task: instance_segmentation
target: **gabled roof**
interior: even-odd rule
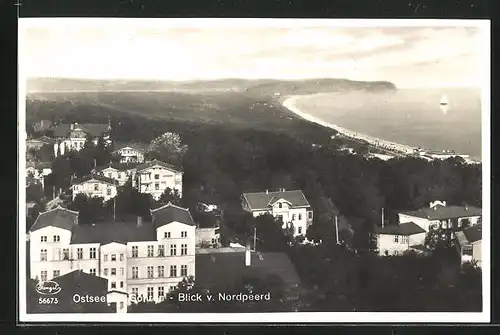
[[[265,279],[269,276],[276,276],[280,278],[286,286],[300,285],[300,279],[293,264],[285,253],[269,252],[259,253],[251,252],[251,266],[245,266],[245,251],[240,252],[233,252],[197,253],[195,262],[196,272],[196,281],[203,287],[222,290],[231,288],[235,283],[245,277],[249,277]]]
[[[91,136],[96,137],[103,136],[107,132],[109,128],[108,124],[75,124],[75,129],[80,129],[86,133],[90,134]],[[71,124],[60,124],[55,127],[53,133],[55,137],[66,137],[70,134],[71,130]]]
[[[179,169],[172,165],[158,160],[152,160],[139,165],[138,167],[137,165],[137,171],[139,172],[152,167],[156,165],[158,165],[166,169],[177,172],[181,172]]]
[[[259,210],[268,209],[271,203],[276,200],[283,199],[288,202],[292,204],[292,207],[305,207],[310,206],[308,201],[301,190],[289,190],[291,191],[269,192],[244,193],[243,196],[251,210]]]
[[[136,221],[126,221],[124,222],[106,222],[98,223],[94,225],[90,224],[81,224],[74,227],[71,239],[71,244],[76,244],[95,243],[106,244],[114,242],[124,244],[128,242],[153,241],[157,240],[155,228],[151,222],[142,222],[139,226]]]
[[[454,219],[459,218],[477,216],[482,216],[482,209],[480,208],[469,206],[468,207],[462,206],[442,206],[438,205],[433,208],[422,208],[414,211],[402,212],[402,214],[415,217],[424,218],[430,220]]]
[[[168,204],[156,209],[151,210],[152,219],[155,227],[159,227],[164,225],[175,221],[192,226],[195,226],[195,223],[193,219],[189,210],[175,205],[169,202]]]
[[[40,213],[31,228],[29,232],[33,232],[40,229],[51,226],[71,231],[77,223],[78,217],[78,212],[72,211],[60,206],[48,211]]]
[[[478,224],[467,228],[463,230],[463,232],[468,242],[471,243],[478,242],[476,241],[482,240],[482,224]]]
[[[73,186],[75,184],[79,184],[87,182],[94,180],[111,185],[115,185],[114,186],[118,185],[118,181],[114,179],[110,178],[97,174],[92,174],[85,176],[73,182]]]
[[[129,148],[134,149],[143,153],[147,151],[148,145],[149,144],[139,143],[132,143],[120,142],[116,142],[114,145],[114,150],[113,152],[126,148]]]
[[[375,228],[375,232],[379,234],[394,235],[405,235],[405,236],[417,234],[421,233],[425,233],[425,230],[420,227],[414,223],[412,222],[405,222],[407,223],[403,223],[396,225],[388,225],[382,228],[383,227],[377,227]]]

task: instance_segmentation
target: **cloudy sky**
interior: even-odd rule
[[[401,87],[458,86],[478,86],[484,72],[480,69],[484,52],[489,52],[488,45],[484,45],[483,30],[473,27],[445,26],[433,27],[427,23],[423,26],[389,26],[382,27],[375,22],[359,27],[326,26],[323,21],[311,21],[307,24],[294,24],[288,20],[281,24],[231,24],[227,24],[217,27],[212,19],[211,24],[181,25],[170,25],[164,21],[161,26],[137,25],[132,22],[108,21],[97,25],[91,22],[75,25],[51,20],[50,24],[21,25],[20,65],[27,77],[48,77],[126,79],[180,80],[230,78],[345,78],[357,80],[388,80]]]

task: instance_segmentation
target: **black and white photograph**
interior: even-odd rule
[[[277,322],[281,323],[424,322],[490,322],[490,25],[488,20],[284,19],[171,19],[19,18],[19,109],[18,113],[19,205],[19,308],[20,322]]]

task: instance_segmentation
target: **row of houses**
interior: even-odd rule
[[[378,253],[383,256],[404,254],[409,251],[420,253],[425,252],[425,243],[426,237],[434,232],[438,232],[438,238],[456,240],[456,245],[460,253],[463,262],[468,262],[472,261],[476,262],[481,267],[482,213],[481,208],[469,206],[448,206],[445,201],[435,201],[430,203],[428,207],[416,210],[398,213],[398,224],[382,226],[375,229]]]
[[[140,193],[150,194],[157,201],[167,188],[177,192],[182,198],[182,190],[183,172],[169,164],[158,160],[153,160],[141,164],[131,163],[110,164],[106,166],[94,169],[90,174],[82,178],[72,182],[73,199],[79,194],[84,194],[89,197],[102,197],[106,202],[116,196],[118,187],[123,185],[130,180],[133,188],[137,188]]]

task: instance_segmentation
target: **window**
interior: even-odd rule
[[[124,268],[122,268],[124,267],[120,268],[120,275],[122,275],[123,277],[124,273]]]
[[[147,248],[147,253],[148,257],[153,257],[154,255],[154,246],[152,245],[148,245]]]
[[[118,308],[123,309],[124,308],[124,304],[125,303],[121,302],[119,304],[120,307]]]
[[[132,258],[137,258],[138,256],[138,246],[132,246]]]
[[[60,236],[58,235],[54,235],[53,238],[53,242],[60,242]]]
[[[111,261],[116,261],[116,254],[111,254]]]
[[[136,297],[138,296],[138,288],[132,288],[131,291],[133,296]]]
[[[41,242],[47,242],[47,236],[41,236]]]
[[[77,248],[77,259],[82,259],[83,257],[83,249],[81,248]]]
[[[165,254],[164,245],[159,245],[158,248],[158,256],[160,257],[164,257]]]
[[[164,266],[158,266],[158,276],[159,278],[163,278],[164,276]]]
[[[90,269],[90,274],[92,275],[96,275],[96,269],[94,268],[95,269]]]
[[[447,227],[447,221],[444,221],[444,219],[441,223],[441,225],[442,229],[446,229]]]
[[[155,183],[155,190],[159,190],[159,183]]]
[[[154,295],[154,287],[148,287],[147,290],[147,298],[148,300],[152,300]]]
[[[164,234],[164,238],[170,238],[171,237],[171,233],[169,232],[165,232]]]
[[[175,290],[176,288],[176,286],[169,286],[169,292],[171,292]]]
[[[104,276],[108,276],[108,268],[104,268],[103,272]]]
[[[296,218],[296,214],[292,214],[292,220],[295,220]]]
[[[47,261],[47,249],[41,249],[41,253],[40,258],[41,261]]]
[[[298,220],[302,220],[302,213],[299,213],[298,216]]]
[[[94,184],[94,191],[99,191],[99,184]]]
[[[155,174],[154,177],[154,179],[159,179],[160,174],[159,176],[159,174]]]
[[[41,279],[39,280],[43,281],[47,281],[47,271],[41,271],[41,275],[40,277]]]
[[[181,255],[187,255],[187,244],[181,244]]]
[[[124,282],[122,281],[120,281],[120,288],[123,288],[124,286]]]
[[[408,244],[408,236],[402,236],[401,243],[402,244]]]
[[[123,261],[124,259],[124,254],[120,254],[120,261]]]
[[[172,245],[170,245],[170,256],[176,256],[176,245],[174,244]]]
[[[89,253],[89,258],[91,259],[95,259],[96,257],[96,248],[90,248]]]
[[[116,268],[111,268],[111,274],[112,276],[116,276]]]
[[[69,260],[70,256],[69,258],[69,249],[65,248],[64,250],[63,248],[63,260]]]
[[[116,282],[111,282],[111,288],[114,289],[116,288]]]
[[[111,188],[108,187],[107,190],[107,195],[110,196],[112,192],[110,191],[112,191]]]
[[[302,227],[298,227],[297,232],[299,235],[302,234]]]
[[[187,236],[187,231],[182,231],[181,233],[181,237],[184,238],[188,237]]]
[[[282,203],[279,203],[278,206],[280,208],[282,208]]]
[[[108,254],[104,254],[104,260],[105,262],[108,261]]]
[[[60,276],[60,270],[53,270],[53,278],[55,278],[59,276]]]
[[[176,265],[171,265],[170,268],[170,277],[177,277],[177,270]]]
[[[164,292],[164,287],[158,287],[158,298],[160,298],[164,297],[165,293]]]
[[[138,277],[138,267],[132,267],[132,277],[133,279],[137,279]]]
[[[399,239],[399,237],[400,236],[396,235],[394,237],[394,242],[397,243],[398,243]]]
[[[216,239],[214,238],[211,239],[211,244],[214,245],[216,244]],[[182,253],[182,247],[181,249],[181,255]]]
[[[313,213],[311,210],[309,213],[308,211],[308,218],[311,219],[312,219]]]
[[[112,178],[112,173],[110,172],[108,172],[108,178]]]
[[[181,265],[181,276],[187,276],[187,265]]]
[[[149,278],[153,278],[154,276],[153,266],[148,266],[147,269],[147,277]]]

